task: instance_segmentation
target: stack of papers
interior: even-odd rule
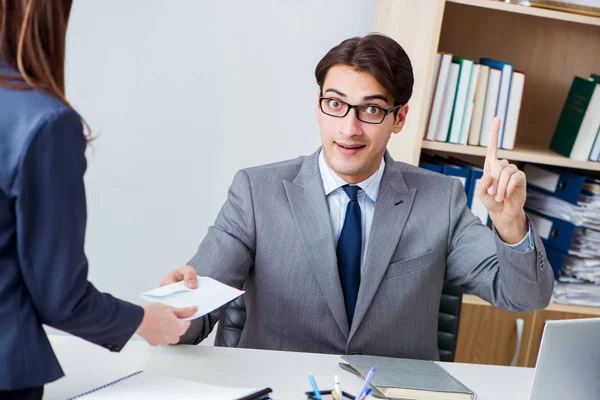
[[[544,240],[549,252],[551,246],[557,246],[559,251],[563,254],[562,265],[555,265],[560,271],[560,277],[554,289],[554,301],[565,304],[595,306],[600,306],[600,180],[586,179],[583,183],[575,204],[541,191],[533,189],[528,189],[526,207],[544,216],[552,217],[571,224],[552,224],[552,230],[548,231]],[[560,239],[554,241],[556,233]]]
[[[589,283],[565,283],[557,282],[554,288],[553,301],[557,303],[574,305],[589,306],[600,306],[600,285]]]
[[[594,195],[581,194],[577,206],[559,198],[534,190],[528,189],[526,206],[531,209],[545,215],[569,222],[575,225],[600,230],[600,196]]]
[[[194,306],[198,306],[198,311],[187,320],[195,319],[207,314],[238,297],[245,292],[234,288],[208,277],[197,277],[198,287],[194,289],[187,288],[183,281],[159,287],[142,294],[141,297],[148,301],[152,302],[156,301],[177,308],[184,308]]]
[[[562,270],[563,274],[568,277],[573,278],[574,281],[589,282],[600,284],[600,258],[586,258],[568,255],[564,259]]]

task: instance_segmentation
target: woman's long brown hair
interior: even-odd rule
[[[74,109],[67,100],[65,94],[65,52],[67,27],[72,4],[72,0],[0,0],[0,57],[14,70],[20,74],[0,74],[0,86],[11,89],[20,90],[28,90],[32,89],[45,92],[57,98],[70,108]],[[86,138],[91,141],[90,130],[84,120],[80,117],[85,128]]]

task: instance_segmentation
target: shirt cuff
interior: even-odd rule
[[[532,239],[531,238],[531,228],[530,221],[528,221],[528,231],[524,238],[518,243],[513,245],[507,244],[508,247],[518,252],[525,253],[527,253],[534,250],[534,243]]]

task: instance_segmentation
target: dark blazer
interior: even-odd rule
[[[142,308],[99,292],[87,279],[88,265],[84,250],[86,218],[86,202],[83,177],[86,167],[85,150],[86,144],[81,123],[77,115],[57,99],[34,90],[11,90],[0,87],[0,390],[13,390],[43,385],[61,377],[63,373],[42,327],[45,324],[75,335],[113,351],[119,351],[134,333],[143,317]],[[15,73],[0,59],[0,74]]]

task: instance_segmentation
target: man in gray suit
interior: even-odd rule
[[[514,165],[496,158],[499,120],[493,122],[484,173],[476,193],[489,211],[495,230],[488,229],[469,211],[460,181],[393,160],[385,150],[392,133],[399,134],[405,124],[413,83],[412,67],[406,53],[394,40],[382,35],[372,34],[364,37],[348,39],[328,52],[315,69],[320,90],[316,110],[323,146],[310,156],[242,170],[236,174],[223,207],[190,263],[164,276],[161,285],[185,279],[190,287],[196,287],[196,273],[246,290],[247,320],[238,346],[251,348],[344,354],[354,353],[438,360],[437,329],[440,296],[444,281],[460,286],[500,308],[525,313],[548,305],[554,281],[544,248],[523,210],[526,196],[525,175]],[[193,321],[180,343],[199,343],[210,333],[224,309],[220,309]]]

